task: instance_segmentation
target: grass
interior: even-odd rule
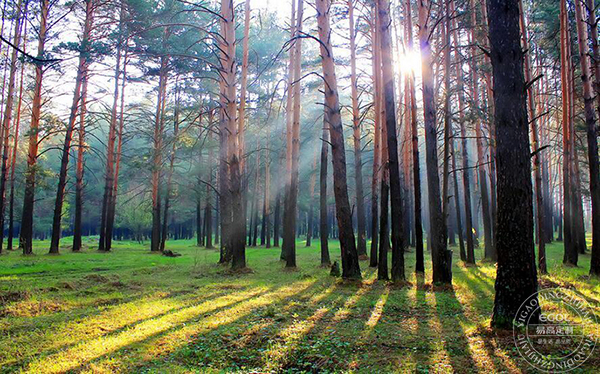
[[[431,264],[427,255],[426,279],[417,279],[413,273],[414,252],[406,253],[408,284],[399,286],[376,281],[376,273],[362,260],[363,282],[345,282],[328,276],[328,269],[319,268],[318,239],[310,249],[298,241],[297,251],[299,268],[295,271],[285,270],[279,259],[279,248],[248,248],[247,257],[252,273],[236,274],[217,264],[218,252],[194,246],[192,241],[172,241],[167,246],[183,256],[171,258],[149,253],[147,246],[129,242],[116,242],[113,253],[101,253],[88,249],[82,253],[71,253],[65,247],[60,256],[45,255],[49,242],[36,242],[35,256],[24,257],[14,251],[0,258],[0,372],[54,373],[63,372],[111,373],[115,372],[158,373],[219,372],[464,372],[533,372],[516,351],[511,332],[490,330],[489,322],[493,304],[495,265],[483,262],[465,268],[454,250],[454,289],[439,289],[430,285]],[[541,277],[540,284],[544,287],[562,286],[575,288],[588,299],[596,313],[600,316],[600,281],[588,278],[589,254],[581,256],[579,268],[562,267],[562,243],[553,243],[548,248],[550,275]],[[600,359],[597,353],[576,372],[599,372]],[[333,258],[339,260],[339,245],[332,240],[330,247]],[[89,249],[95,246],[94,238],[86,238]],[[600,324],[591,327],[600,338]]]

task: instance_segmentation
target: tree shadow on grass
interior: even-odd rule
[[[36,371],[36,367],[43,368],[45,362],[51,367],[55,367],[61,371],[72,370],[85,367],[88,363],[108,355],[125,350],[135,345],[153,338],[163,336],[184,327],[190,322],[224,312],[276,293],[278,289],[269,289],[240,295],[231,301],[226,297],[208,300],[201,303],[185,306],[174,311],[170,311],[159,316],[150,318],[132,325],[125,326],[118,331],[103,335],[71,346],[67,349],[61,351],[54,355],[41,356],[28,367],[29,371]]]
[[[439,333],[449,360],[452,367],[455,372],[463,372],[467,368],[477,368],[468,339],[461,324],[466,319],[462,305],[456,297],[454,289],[443,290],[434,291],[436,316],[438,320],[441,330]]]
[[[238,339],[238,331],[243,328],[247,329],[253,318],[262,315],[258,312],[263,308],[285,305],[286,300],[306,294],[313,294],[318,283],[314,282],[304,287],[299,287],[281,298],[277,298],[277,290],[271,291],[251,299],[241,300],[236,303],[208,313],[201,313],[178,323],[165,330],[149,335],[82,363],[78,366],[78,370],[86,368],[107,365],[125,365],[126,369],[160,366],[166,359],[174,357],[183,365],[190,361],[196,369],[202,362],[208,367],[210,362],[214,368],[227,363],[227,354],[222,357],[210,354],[211,351],[199,338],[203,336],[212,336],[216,338],[210,341],[225,345],[224,353],[229,353],[231,349],[231,343]],[[206,357],[199,357],[202,352],[209,353]]]

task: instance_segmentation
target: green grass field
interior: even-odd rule
[[[168,242],[168,248],[181,253],[182,257],[170,258],[149,253],[148,247],[130,242],[117,242],[112,253],[96,253],[94,238],[86,241],[90,249],[76,255],[65,248],[60,256],[45,255],[49,242],[36,242],[36,256],[24,257],[15,251],[0,257],[0,372],[56,373],[61,372],[111,373],[115,372],[156,373],[213,372],[453,372],[534,372],[516,351],[511,331],[495,331],[489,328],[494,292],[495,265],[483,262],[467,268],[454,256],[454,289],[450,290],[431,286],[429,255],[425,279],[416,279],[413,273],[414,252],[407,253],[408,284],[400,286],[376,281],[376,273],[361,261],[364,281],[347,283],[329,276],[329,269],[319,268],[318,239],[310,249],[298,242],[298,270],[289,272],[279,260],[279,249],[248,248],[247,257],[252,273],[234,274],[217,264],[218,251],[195,247],[192,241]],[[600,316],[600,281],[588,278],[589,254],[581,256],[579,269],[562,267],[562,243],[548,247],[550,275],[539,279],[543,287],[573,287],[591,303],[596,315]],[[600,346],[591,359],[575,372],[598,372],[600,368]],[[333,240],[330,245],[333,259],[339,259],[339,245]],[[595,324],[596,338],[600,337],[600,324]]]

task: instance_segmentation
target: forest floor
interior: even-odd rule
[[[0,372],[52,373],[57,372],[130,372],[141,373],[226,372],[482,372],[534,372],[516,351],[511,331],[494,331],[488,327],[493,304],[495,265],[483,261],[466,268],[459,260],[455,248],[453,289],[432,288],[429,255],[425,280],[415,278],[412,270],[415,256],[412,248],[406,258],[408,283],[401,286],[376,281],[376,272],[362,260],[363,282],[345,282],[329,276],[329,269],[319,268],[319,240],[310,248],[298,241],[298,270],[288,271],[279,260],[279,248],[248,248],[247,257],[251,273],[236,274],[217,264],[218,251],[195,247],[192,241],[169,241],[168,248],[180,253],[182,257],[170,258],[149,253],[147,246],[131,242],[116,242],[113,253],[99,253],[92,249],[97,238],[86,238],[89,248],[82,253],[71,253],[65,247],[60,256],[45,255],[49,242],[36,242],[36,256],[23,257],[15,251],[0,257]],[[586,297],[600,317],[600,280],[588,278],[590,254],[581,256],[579,269],[562,267],[562,242],[548,247],[550,275],[540,278],[541,287],[571,286]],[[600,346],[596,352],[577,372],[598,372],[600,368]],[[330,248],[333,259],[339,259],[339,244],[331,240]],[[596,338],[600,337],[600,324],[595,324]]]

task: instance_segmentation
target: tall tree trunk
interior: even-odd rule
[[[545,249],[545,243],[546,237],[544,231],[544,203],[542,195],[541,155],[539,149],[540,147],[534,86],[532,83],[531,51],[529,45],[527,27],[523,7],[522,0],[519,0],[521,37],[523,49],[525,51],[524,66],[524,73],[525,81],[528,82],[529,87],[527,91],[528,101],[529,117],[531,122],[532,144],[533,162],[535,185],[536,207],[536,220],[538,248],[538,263],[539,271],[543,274],[547,273]]]
[[[391,22],[389,15],[389,0],[378,0],[378,5],[379,15],[378,19],[381,32],[382,65],[383,95],[385,104],[387,139],[389,181],[390,183],[391,200],[392,246],[392,264],[391,275],[392,281],[401,281],[405,280],[404,250],[404,220],[402,196],[402,187],[400,181],[400,173],[396,121],[394,74],[392,66],[391,37],[389,27]]]
[[[473,222],[472,213],[470,173],[467,136],[464,112],[464,87],[462,63],[457,63],[456,66],[457,81],[458,103],[461,142],[463,186],[465,213],[465,221],[466,249],[466,263],[471,264],[475,264],[474,247]],[[457,28],[457,23],[454,18],[452,27],[454,30],[453,39],[457,50],[460,43]],[[455,12],[454,0],[451,5],[452,12]]]
[[[568,46],[570,42],[570,37],[568,27],[568,16],[565,0],[561,0],[560,7],[560,17],[561,27],[560,31],[561,59],[562,102],[563,124],[563,193],[564,197],[563,206],[564,211],[563,215],[564,219],[564,255],[563,262],[568,264],[577,265],[577,249],[574,243],[574,235],[572,215],[572,176],[573,172],[572,163],[573,158],[570,139],[571,135],[571,126],[570,103],[571,98],[570,79],[570,52]]]
[[[36,174],[38,151],[38,136],[41,110],[42,100],[42,89],[44,69],[43,62],[37,62],[35,68],[35,83],[33,93],[33,99],[31,109],[32,114],[30,123],[27,165],[21,225],[19,245],[25,255],[33,254],[32,250],[33,228],[33,216],[35,193]],[[49,0],[40,0],[40,25],[38,31],[38,42],[37,59],[43,60],[44,56],[46,38],[49,7]]]
[[[495,251],[493,247],[491,218],[491,214],[489,204],[489,196],[485,163],[486,159],[483,142],[483,132],[481,128],[481,120],[478,115],[474,115],[476,136],[477,154],[478,159],[477,166],[482,206],[482,218],[484,229],[484,254],[485,258],[495,261]],[[477,25],[476,8],[476,2],[471,0],[471,31],[470,35],[471,45],[471,63],[470,68],[472,76],[471,82],[472,84],[472,112],[478,112],[480,107],[479,92],[479,77],[476,57],[478,52],[476,33],[475,29]]]
[[[334,181],[334,193],[336,204],[336,215],[338,224],[342,263],[342,277],[349,279],[360,279],[361,275],[352,223],[352,215],[349,201],[347,185],[346,166],[345,146],[339,100],[331,40],[331,34],[329,16],[330,4],[329,0],[316,0],[317,21],[319,34],[323,75],[325,84],[324,90],[325,94],[326,119],[329,125],[332,153]]]
[[[374,122],[374,141],[371,192],[371,232],[370,267],[378,267],[378,248],[380,244],[379,237],[379,200],[380,184],[382,176],[381,163],[381,150],[382,134],[381,114],[381,101],[379,97],[380,90],[378,80],[380,63],[378,61],[378,31],[374,21],[371,23],[372,57],[372,70],[373,92]],[[379,16],[375,13],[375,17]]]
[[[232,0],[221,0],[221,52],[220,56],[221,66],[223,70],[220,83],[222,103],[220,119],[222,123],[221,133],[227,132],[232,135],[226,136],[226,156],[224,171],[227,182],[222,188],[229,188],[226,204],[229,211],[222,213],[226,216],[225,220],[231,225],[222,225],[223,230],[222,235],[223,240],[229,248],[226,252],[231,252],[231,266],[234,270],[246,268],[245,247],[245,238],[246,232],[245,215],[238,212],[244,212],[241,168],[239,156],[239,140],[236,130],[236,72],[235,49],[235,14]]]
[[[108,136],[104,192],[102,202],[101,219],[99,245],[98,251],[110,251],[110,247],[107,246],[107,242],[106,231],[108,212],[110,204],[110,198],[114,181],[114,150],[116,135],[117,116],[119,93],[119,78],[121,74],[121,57],[123,40],[122,35],[119,35],[116,56],[116,62],[114,74],[114,88],[113,101],[109,126],[109,132]],[[124,2],[120,10],[119,32],[122,32],[124,26],[125,16]]]
[[[1,138],[0,143],[2,146],[2,161],[0,181],[0,255],[3,249],[5,208],[6,204],[6,183],[8,179],[8,161],[10,149],[9,142],[10,131],[12,118],[15,86],[17,71],[17,49],[12,47],[10,62],[8,88],[4,102],[5,106],[5,110],[3,114],[2,127],[0,133]],[[14,23],[13,45],[19,47],[21,39],[21,31],[23,23],[21,19],[22,0],[17,1]]]
[[[412,150],[413,180],[415,233],[416,265],[415,270],[418,273],[424,273],[424,247],[423,243],[422,208],[421,183],[419,150],[418,137],[418,125],[416,99],[415,76],[411,70],[409,77],[410,95],[411,140]],[[413,40],[412,21],[411,0],[406,0],[407,24],[407,35],[409,50],[413,51]]]
[[[291,57],[294,60],[290,63],[291,67],[291,72],[290,81],[288,87],[288,97],[292,95],[292,111],[287,114],[289,119],[291,115],[291,127],[288,127],[288,149],[286,161],[288,175],[287,184],[285,190],[283,221],[283,242],[282,249],[286,262],[286,267],[291,268],[296,267],[296,249],[295,245],[297,220],[298,180],[299,147],[300,143],[299,137],[300,125],[300,84],[299,80],[301,71],[302,39],[298,38],[293,42]],[[293,34],[294,38],[302,33],[303,11],[303,0],[298,0],[296,23]],[[290,121],[288,118],[288,125]]]
[[[84,178],[84,169],[85,137],[85,121],[87,98],[88,74],[83,77],[81,100],[79,115],[78,142],[76,174],[75,209],[73,240],[73,245],[72,250],[76,252],[80,251],[82,247],[82,238],[83,202],[84,186],[83,182]]]
[[[178,87],[175,88],[176,93],[174,115],[174,121],[172,147],[169,162],[169,173],[167,178],[167,182],[165,195],[161,239],[160,250],[164,252],[168,233],[168,221],[172,190],[172,181],[174,170],[174,166],[177,148],[177,145],[179,133],[179,98]]]
[[[491,48],[490,52],[494,79],[495,123],[497,144],[498,202],[497,244],[498,258],[494,308],[491,323],[493,327],[512,328],[518,308],[537,291],[537,278],[534,253],[532,191],[529,135],[523,62],[524,56],[520,41],[518,0],[490,0],[488,5],[489,15],[489,35]],[[539,310],[533,313],[529,323],[536,323],[539,316]]]
[[[580,0],[576,0],[575,3],[580,61],[582,74],[581,77],[583,85],[584,110],[587,135],[590,187],[590,191],[592,206],[592,259],[591,263],[590,274],[595,275],[600,275],[600,265],[598,256],[600,256],[600,175],[598,153],[598,147],[596,121],[594,106],[594,93],[592,85],[590,63],[588,58],[589,52],[587,25],[584,20],[583,7]]]
[[[10,186],[9,209],[9,224],[8,229],[7,250],[13,250],[14,220],[14,187],[16,163],[18,152],[19,134],[23,94],[24,70],[26,64],[21,64],[19,94],[16,112],[14,136],[12,151],[11,163]],[[27,17],[25,12],[22,23],[23,23],[23,29],[22,33],[23,37],[23,43],[22,50],[26,51],[26,25]]]
[[[322,138],[320,160],[320,176],[319,183],[320,189],[319,193],[320,207],[320,218],[319,229],[321,253],[321,265],[325,266],[330,264],[330,257],[328,247],[328,238],[329,232],[328,218],[327,195],[328,153],[329,131],[327,122],[325,117],[324,117]]]
[[[161,250],[161,192],[160,187],[162,175],[162,156],[164,125],[164,114],[166,102],[166,98],[168,75],[168,56],[165,55],[160,58],[161,61],[159,75],[158,93],[154,127],[153,138],[152,175],[152,218],[151,241],[151,252],[157,252]],[[113,181],[111,184],[111,193],[112,189]],[[110,202],[110,193],[108,199]]]
[[[366,241],[366,220],[365,213],[362,170],[361,138],[360,118],[358,96],[358,87],[356,69],[356,44],[355,42],[356,30],[354,22],[354,0],[348,0],[348,10],[350,41],[351,65],[351,91],[353,130],[354,160],[356,191],[357,234],[357,248],[359,256],[367,256]]]
[[[420,0],[419,5],[419,38],[421,50],[422,65],[423,95],[425,127],[428,194],[430,219],[431,245],[432,261],[433,267],[432,271],[434,283],[441,283],[450,284],[452,280],[451,263],[451,251],[447,249],[447,243],[446,238],[447,232],[442,214],[440,197],[440,187],[438,169],[436,122],[436,112],[433,75],[432,67],[433,63],[430,41],[430,31],[428,22],[430,8],[428,0]]]

